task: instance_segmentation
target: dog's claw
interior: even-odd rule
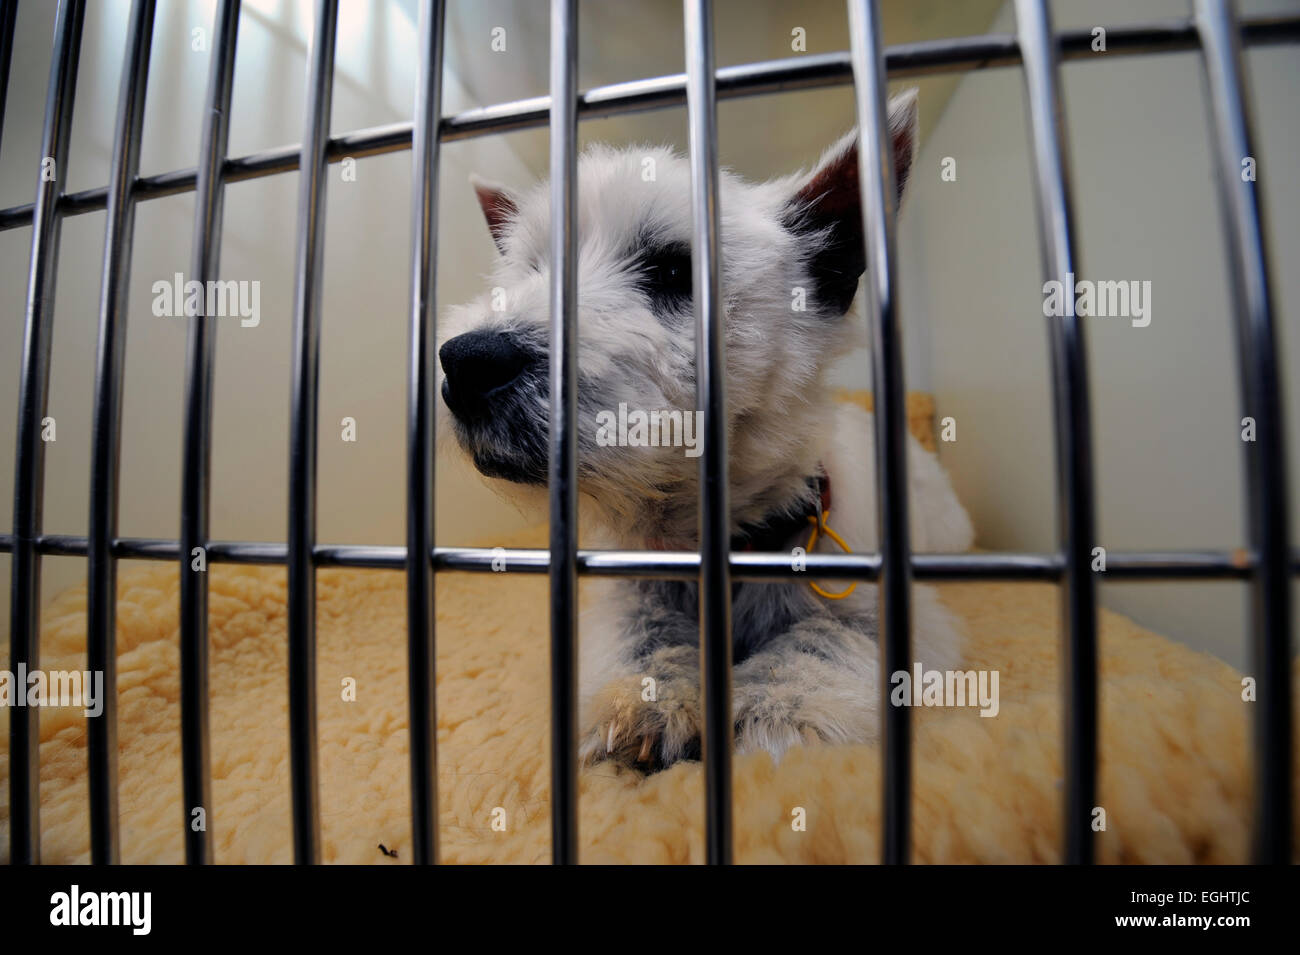
[[[652,736],[646,735],[643,739],[636,761],[640,764],[648,761],[650,757],[653,740]]]
[[[617,733],[617,721],[611,721],[608,731],[606,742],[606,754],[612,754],[614,750],[615,740]]]

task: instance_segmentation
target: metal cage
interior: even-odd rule
[[[290,740],[294,854],[300,864],[320,859],[315,681],[315,569],[324,566],[406,569],[407,587],[413,854],[417,864],[438,859],[434,671],[434,573],[491,570],[493,550],[434,547],[432,495],[437,192],[440,142],[550,124],[553,222],[549,550],[509,550],[511,567],[550,575],[553,859],[577,862],[577,767],[575,750],[576,586],[579,575],[699,580],[708,859],[731,862],[730,581],[796,577],[785,554],[729,553],[724,361],[719,309],[716,100],[855,83],[874,366],[880,549],[876,554],[807,556],[808,575],[878,582],[881,600],[880,648],[886,673],[909,665],[911,580],[1031,580],[1056,582],[1063,588],[1064,862],[1093,861],[1090,821],[1097,779],[1097,585],[1088,561],[1094,542],[1094,489],[1084,331],[1076,316],[1049,321],[1060,545],[1053,553],[912,554],[909,544],[901,347],[894,283],[895,196],[885,116],[887,78],[1021,65],[1026,84],[1044,276],[1059,280],[1076,269],[1059,75],[1061,60],[1096,59],[1088,31],[1053,32],[1045,0],[1015,0],[1017,34],[952,38],[883,48],[878,7],[872,0],[849,0],[850,51],[714,69],[711,0],[684,0],[686,73],[577,91],[577,0],[551,0],[551,96],[441,115],[444,1],[422,0],[419,79],[413,121],[329,136],[338,0],[316,0],[303,143],[243,156],[226,155],[240,0],[220,0],[197,167],[141,178],[138,169],[155,0],[133,0],[122,74],[109,186],[71,194],[42,178],[33,204],[0,210],[0,230],[31,226],[31,253],[21,365],[12,534],[0,537],[0,551],[12,553],[11,666],[39,667],[39,573],[44,554],[88,558],[88,665],[105,673],[105,711],[88,729],[91,861],[118,863],[115,620],[116,560],[127,558],[177,562],[179,573],[184,806],[211,807],[208,731],[207,579],[189,568],[194,547],[216,562],[288,566]],[[684,105],[688,108],[693,191],[698,403],[704,419],[699,553],[579,551],[576,530],[576,132],[578,119]],[[182,512],[179,541],[119,537],[117,533],[119,434],[129,269],[136,202],[191,191],[198,193],[191,262],[198,281],[217,276],[225,185],[296,169],[300,172],[293,342],[288,533],[285,544],[208,539],[214,335],[202,315],[189,321],[184,412]],[[1195,0],[1194,17],[1108,30],[1108,57],[1201,49],[1208,82],[1212,141],[1233,288],[1242,412],[1257,421],[1258,441],[1244,444],[1249,552],[1112,552],[1106,573],[1117,580],[1236,579],[1251,583],[1253,668],[1256,676],[1254,860],[1275,863],[1290,859],[1291,789],[1290,583],[1300,558],[1290,550],[1279,374],[1257,185],[1236,175],[1240,158],[1253,154],[1240,46],[1300,42],[1300,16],[1238,21],[1228,0]],[[406,547],[324,546],[316,541],[315,515],[322,236],[327,163],[409,149],[413,158]],[[91,498],[87,537],[42,534],[44,447],[39,435],[47,397],[61,219],[107,209],[93,414]],[[59,0],[40,155],[66,163],[85,7],[84,0]],[[909,710],[883,702],[883,862],[909,862],[911,767]],[[40,860],[37,714],[15,707],[10,724],[12,862]],[[6,93],[17,3],[0,0],[0,111]],[[212,862],[210,832],[193,830],[184,826],[187,862]]]

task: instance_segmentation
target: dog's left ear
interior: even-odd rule
[[[822,241],[809,264],[816,299],[827,311],[839,316],[847,311],[856,293],[858,281],[866,267],[859,182],[858,134],[856,129],[843,137],[825,153],[815,170],[800,184],[788,207],[786,225],[797,233],[822,236]],[[915,146],[918,114],[917,91],[913,89],[893,97],[888,104],[888,124],[893,153],[897,198],[900,202],[909,176]]]
[[[470,179],[494,241],[500,252],[505,253],[505,238],[518,213],[517,203],[512,193],[503,186],[483,179],[472,173]]]

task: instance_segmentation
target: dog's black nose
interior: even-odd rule
[[[458,416],[470,418],[486,415],[491,394],[513,383],[532,362],[530,354],[516,344],[508,334],[496,331],[474,331],[457,336],[444,343],[438,354],[445,373],[442,394],[449,408]]]

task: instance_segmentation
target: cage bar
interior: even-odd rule
[[[1291,598],[1287,565],[1289,524],[1284,422],[1276,338],[1262,222],[1266,206],[1257,196],[1258,184],[1242,170],[1247,158],[1255,156],[1247,103],[1247,93],[1233,11],[1227,0],[1197,0],[1195,9],[1204,52],[1220,204],[1229,255],[1243,414],[1255,421],[1256,441],[1243,443],[1246,493],[1246,521],[1251,547],[1259,556],[1251,578],[1252,669],[1258,685],[1254,720],[1255,813],[1253,839],[1253,858],[1258,863],[1285,864],[1291,860],[1292,749]]]
[[[891,79],[1016,66],[1023,61],[1016,36],[993,34],[896,45],[885,49],[887,74]],[[849,53],[837,52],[725,67],[716,70],[718,98],[726,99],[846,85],[853,79]],[[578,118],[589,119],[682,106],[685,102],[685,76],[680,74],[596,87],[578,96]],[[442,119],[439,138],[445,142],[545,126],[549,123],[549,97],[537,97],[470,110]],[[1107,58],[1198,49],[1195,25],[1191,20],[1169,20],[1107,29]],[[327,157],[330,163],[411,149],[412,124],[399,123],[350,132],[328,140]],[[299,168],[301,144],[278,147],[225,161],[225,181],[240,182],[291,171]],[[1242,42],[1253,46],[1300,42],[1300,15],[1253,18],[1242,23]],[[195,189],[196,169],[182,169],[139,179],[136,190],[137,201],[176,195]],[[106,208],[106,186],[70,194],[62,198],[59,211],[67,217]],[[1102,59],[1091,50],[1092,32],[1085,30],[1059,33],[1063,60],[1092,62]],[[0,231],[27,225],[33,216],[31,203],[0,210]]]
[[[117,535],[118,513],[121,409],[131,257],[134,232],[134,201],[130,190],[138,175],[142,131],[156,0],[133,0],[127,35],[127,45],[119,93],[107,214],[92,425],[87,578],[87,663],[90,671],[103,673],[103,710],[99,718],[87,720],[87,746],[91,860],[98,865],[119,862],[116,646],[116,563],[110,544]]]
[[[1093,861],[1091,814],[1095,804],[1097,767],[1097,638],[1096,583],[1089,566],[1094,539],[1094,500],[1090,412],[1083,327],[1078,317],[1071,314],[1047,323],[1051,362],[1056,468],[1057,517],[1063,557],[1063,648],[1064,777],[1063,858],[1067,864],[1087,864]],[[1059,91],[1057,39],[1053,36],[1046,0],[1016,0],[1016,13],[1026,81],[1035,187],[1045,279],[1067,282],[1076,271],[1063,106]]]
[[[57,265],[61,219],[57,207],[66,168],[85,9],[83,0],[61,0],[56,15],[53,50],[43,125],[40,166],[34,212],[20,376],[14,487],[14,510],[12,539],[11,670],[25,667],[28,672],[39,668],[40,556],[35,545],[42,528],[46,447],[40,435],[48,397]],[[39,709],[15,706],[10,713],[10,787],[11,863],[32,864],[40,862],[39,801]]]
[[[902,330],[895,295],[895,235],[897,194],[879,11],[874,0],[850,0],[848,7],[860,143],[858,158],[870,323],[873,339],[873,378],[878,527],[880,536],[878,628],[881,656],[880,700],[882,753],[882,863],[905,864],[910,860],[911,762],[910,708],[891,705],[889,674],[911,670],[910,539]]]
[[[327,143],[331,107],[338,0],[318,0],[315,9],[315,33],[309,63],[306,122],[300,169],[296,281],[293,341],[288,517],[288,611],[290,748],[295,862],[313,865],[319,858],[319,818],[316,677],[316,583],[313,556],[316,532],[320,317],[322,292]]]
[[[555,864],[577,864],[577,592],[577,309],[577,89],[576,84],[578,33],[576,0],[551,0],[551,100],[550,123],[551,213],[551,304],[549,462],[550,556],[552,855]]]
[[[415,865],[433,864],[438,861],[438,818],[436,732],[434,539],[434,466],[437,227],[440,144],[437,132],[441,112],[445,11],[445,0],[423,0],[420,17],[420,70],[415,100],[412,181],[412,285],[408,393],[407,546],[404,556],[407,578],[408,660],[410,727],[412,854]]]
[[[1132,581],[1217,580],[1249,580],[1258,562],[1248,551],[1108,551],[1107,577]],[[1060,582],[1064,574],[1064,561],[1060,554],[1001,552],[993,553],[913,553],[911,560],[913,579],[935,581],[980,581]],[[772,581],[808,578],[877,581],[881,559],[875,554],[807,554],[805,573],[792,572],[788,559],[781,555],[733,552],[729,560],[733,580]],[[700,563],[697,552],[578,550],[577,565],[580,576],[698,580]],[[405,546],[316,545],[312,558],[317,566],[381,569],[405,569],[407,559]],[[287,544],[246,541],[210,541],[208,563],[273,566],[287,563]],[[491,573],[495,547],[438,547],[432,553],[437,571]],[[111,548],[117,559],[176,561],[180,554],[177,540],[118,537]],[[549,573],[549,550],[528,548],[504,548],[504,554],[513,573]],[[37,553],[53,556],[87,556],[87,538],[74,535],[41,535],[37,540]],[[1300,576],[1300,551],[1293,549],[1288,573]],[[0,535],[0,554],[12,551],[12,536]]]
[[[703,726],[702,743],[705,777],[706,858],[710,865],[729,865],[732,861],[732,760],[733,720],[731,707],[732,645],[729,506],[725,360],[719,248],[718,161],[712,0],[684,0],[685,47],[693,222],[692,264],[696,315],[696,395],[702,415],[701,436],[699,522],[699,606]]]
[[[208,573],[194,566],[196,549],[205,555],[209,544],[212,401],[216,332],[213,316],[200,313],[188,321],[184,414],[179,562],[181,676],[182,782],[186,861],[192,865],[212,862],[212,816],[209,728],[208,626]],[[240,0],[223,0],[215,15],[198,172],[190,279],[205,284],[219,275],[224,189],[222,170],[227,155]],[[206,825],[198,830],[192,824],[192,810],[201,807],[206,811]]]

